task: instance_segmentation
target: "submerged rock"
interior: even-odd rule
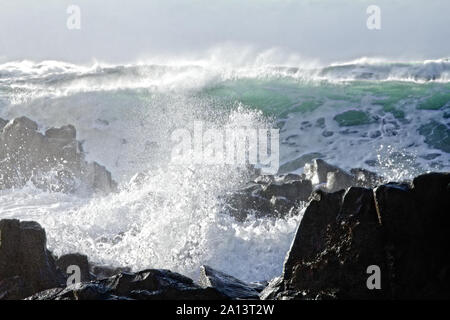
[[[254,215],[258,217],[262,216],[268,213],[273,211],[273,209],[269,199],[267,199],[261,196],[262,185],[258,184],[254,184],[242,189],[236,191],[227,196],[224,200],[224,210],[240,221],[244,221],[250,215]]]
[[[334,193],[317,192],[315,200],[307,207],[284,265],[283,276],[271,282],[260,296],[266,299],[450,299],[450,260],[448,254],[450,247],[448,232],[450,225],[450,173],[430,173],[418,177],[410,184],[391,183],[380,186],[374,190],[366,188],[354,187]],[[369,288],[367,284],[373,265],[380,270],[380,288]]]
[[[0,220],[0,299],[22,299],[36,292],[62,285],[65,280],[64,275],[58,270],[53,257],[46,247],[46,237],[45,230],[36,222],[23,221],[8,219]]]
[[[369,114],[363,111],[357,110],[350,110],[339,114],[334,117],[334,120],[342,127],[363,125],[372,123],[374,120]]]
[[[0,300],[6,299],[13,300],[28,298],[34,300],[89,300],[132,299],[147,300],[174,299],[179,300],[229,299],[230,297],[211,287],[205,288],[197,284],[191,279],[179,274],[168,270],[150,269],[134,273],[128,272],[122,272],[118,274],[89,282],[93,278],[89,272],[88,258],[81,254],[66,254],[56,260],[46,248],[46,236],[45,231],[38,223],[8,219],[0,220]],[[67,276],[62,272],[72,265],[80,266],[81,276],[81,282],[66,286]]]
[[[72,192],[81,187],[86,187],[93,190],[107,193],[116,189],[116,183],[112,180],[110,172],[96,162],[90,163],[85,160],[81,145],[76,139],[76,129],[70,125],[59,128],[50,128],[43,134],[39,132],[37,123],[26,117],[14,118],[5,124],[0,123],[0,169],[0,189],[20,187],[31,181],[39,188],[62,192]]]
[[[425,137],[425,143],[434,148],[441,150],[445,152],[450,153],[450,128],[446,125],[442,123],[433,120],[430,122],[421,126],[418,130],[419,134]]]

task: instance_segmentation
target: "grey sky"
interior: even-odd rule
[[[129,62],[157,55],[175,55],[200,54],[209,48],[227,43],[239,46],[252,46],[259,50],[278,47],[287,52],[297,53],[306,59],[319,59],[324,62],[348,60],[364,56],[376,56],[399,60],[422,59],[431,59],[450,56],[450,1],[446,0],[268,0],[129,0],[125,1],[111,0],[0,0],[0,61],[28,59],[37,61],[51,59],[73,62],[89,62],[93,60],[115,63]],[[382,30],[372,32],[366,28],[366,7],[371,4],[380,5],[382,12]],[[81,7],[81,30],[70,30],[66,28],[67,8],[71,3]]]

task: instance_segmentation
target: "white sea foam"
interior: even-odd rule
[[[319,88],[323,81],[344,83],[362,79],[373,81],[394,79],[413,82],[444,83],[449,82],[450,63],[446,60],[405,63],[365,60],[324,67],[313,64],[302,64],[292,56],[287,64],[274,63],[273,52],[262,54],[255,60],[238,55],[228,61],[216,54],[205,60],[168,62],[164,65],[149,61],[133,65],[114,66],[97,63],[90,66],[81,66],[54,61],[36,63],[28,61],[0,64],[0,117],[8,118],[25,115],[37,121],[42,127],[59,126],[69,123],[74,124],[89,160],[94,160],[106,166],[120,184],[120,193],[91,197],[43,192],[30,185],[22,189],[0,191],[0,218],[11,217],[39,221],[47,230],[50,248],[58,254],[77,251],[87,254],[95,262],[132,267],[136,270],[149,267],[168,268],[195,277],[200,264],[208,264],[245,280],[266,280],[280,274],[283,260],[291,242],[300,216],[282,219],[254,219],[240,224],[220,210],[220,196],[246,182],[247,175],[227,167],[170,166],[167,161],[171,150],[170,132],[177,128],[190,126],[198,120],[217,126],[229,124],[249,126],[265,125],[271,122],[257,109],[259,104],[246,106],[234,94],[263,104],[267,96],[257,97],[258,89],[283,96],[293,96],[295,106],[308,97],[296,96],[297,87],[303,90],[300,95],[309,90],[301,87],[305,82],[315,82]],[[416,101],[407,101],[403,107],[406,117],[401,121],[389,114],[379,115],[380,107],[374,104],[375,97],[369,92],[356,103],[360,109],[378,117],[373,123],[348,129],[358,132],[339,133],[344,130],[333,119],[335,114],[356,107],[351,95],[343,101],[320,97],[320,107],[314,111],[292,114],[287,117],[281,133],[281,161],[286,162],[306,153],[320,152],[332,163],[347,168],[366,165],[366,160],[380,160],[381,165],[375,169],[393,179],[407,178],[415,174],[432,169],[432,162],[419,156],[437,152],[441,167],[448,169],[450,154],[429,147],[417,132],[418,126],[429,121],[442,121],[442,111],[416,110]],[[133,182],[133,176],[141,172],[147,175],[142,183]],[[319,118],[325,118],[324,127],[314,125]],[[334,131],[334,136],[324,137],[323,130]],[[220,94],[208,94],[208,90],[221,89]],[[370,139],[370,133],[380,131],[379,136]],[[309,123],[299,130],[305,120]],[[344,86],[343,91],[352,89]]]

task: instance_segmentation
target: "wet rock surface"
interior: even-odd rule
[[[20,299],[41,300],[150,300],[172,299],[179,300],[235,299],[237,294],[244,298],[253,298],[258,299],[258,292],[262,290],[261,286],[256,284],[246,284],[237,279],[215,270],[209,269],[207,276],[211,281],[202,285],[196,284],[192,279],[171,271],[162,269],[150,269],[137,272],[123,271],[127,268],[118,268],[90,265],[87,256],[79,253],[62,255],[58,258],[54,257],[46,247],[46,232],[38,223],[8,219],[0,220],[0,300],[16,300]],[[72,273],[68,267],[78,266],[80,273],[80,279],[73,281],[68,278]],[[212,281],[213,278],[218,279],[219,275],[224,282]],[[230,292],[231,287],[236,294]]]
[[[95,277],[90,273],[89,266],[88,257],[85,255],[77,253],[67,254],[61,256],[56,259],[56,264],[61,271],[67,274],[71,274],[73,272],[69,267],[75,266],[79,268],[80,274],[80,280],[83,282],[92,280]]]
[[[246,219],[250,216],[263,217],[271,217],[278,218],[288,216],[300,201],[307,201],[312,191],[312,185],[310,180],[292,180],[292,176],[285,180],[285,177],[278,177],[277,180],[272,180],[260,178],[257,183],[252,184],[231,194],[225,200],[224,211],[230,214],[238,220],[242,221]]]
[[[328,192],[333,192],[347,189],[351,187],[365,187],[372,188],[383,183],[385,179],[375,173],[365,169],[359,168],[352,169],[348,172],[321,159],[315,159],[304,164],[304,174],[299,174],[291,173],[273,176],[257,176],[252,183],[232,193],[224,200],[225,204],[223,209],[242,222],[250,216],[282,218],[292,214],[298,214],[297,208],[309,201],[314,190],[322,190]]]
[[[195,300],[226,299],[228,298],[212,287],[204,288],[194,283],[192,279],[186,277],[174,272],[168,270],[156,269],[150,269],[134,273],[122,273],[105,279],[88,282],[84,282],[71,285],[65,288],[56,288],[40,292],[28,298],[30,300]]]
[[[373,189],[356,187],[333,193],[318,191],[306,210],[285,263],[282,277],[273,281],[260,295],[264,299],[450,299],[450,260],[448,254],[450,247],[448,232],[450,225],[450,173],[430,173],[415,178],[411,184],[399,183],[389,183]],[[368,289],[367,282],[369,277],[368,266],[379,266],[381,289]]]
[[[346,189],[352,186],[367,187],[372,188],[384,182],[384,178],[368,170],[360,168],[356,168],[352,169],[348,172],[336,166],[332,165],[321,159],[315,159],[305,165],[304,170],[306,178],[311,180],[316,185],[320,185],[322,189],[328,192],[334,192],[342,189]]]
[[[103,265],[91,265],[90,263],[90,271],[91,277],[98,279],[102,279],[114,276],[123,272],[131,272],[131,268],[127,267],[114,267]]]
[[[0,221],[0,299],[22,299],[36,292],[59,286],[65,282],[64,275],[58,270],[53,255],[46,249],[46,236],[45,231],[40,225],[35,222],[22,221],[6,219]]]
[[[259,292],[261,289],[259,285],[246,283],[236,278],[214,269],[205,265],[200,268],[201,270],[199,283],[206,288],[210,287],[214,288],[225,296],[229,297],[231,299],[255,299],[259,300]]]

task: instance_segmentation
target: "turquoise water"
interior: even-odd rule
[[[449,170],[450,136],[450,84],[446,82],[385,81],[359,80],[337,82],[325,81],[306,81],[288,77],[279,78],[230,80],[204,89],[202,94],[231,101],[239,101],[248,106],[262,111],[268,116],[277,119],[284,138],[289,138],[289,142],[285,144],[284,155],[289,158],[316,152],[324,155],[347,167],[358,166],[379,167],[383,161],[390,162],[389,155],[374,154],[374,150],[390,148],[390,153],[406,155],[406,159],[414,158],[418,159],[400,166],[411,165],[411,173],[417,173],[417,170]],[[354,153],[361,153],[360,157],[350,161],[345,155],[350,147]],[[333,146],[340,146],[346,149],[336,150]],[[318,121],[320,130],[314,130]],[[295,128],[295,123],[304,125]],[[365,153],[372,154],[368,158]],[[308,144],[308,139],[314,145]],[[381,156],[387,159],[377,159]],[[404,168],[401,175],[405,174]]]
[[[282,118],[291,113],[300,113],[313,112],[321,106],[325,101],[346,102],[347,106],[363,112],[366,105],[365,99],[370,99],[373,106],[379,106],[381,115],[389,113],[400,119],[405,117],[404,105],[413,105],[420,110],[431,110],[442,111],[442,115],[449,109],[450,95],[450,83],[420,83],[396,81],[357,81],[335,84],[324,81],[317,83],[307,83],[286,78],[279,79],[250,79],[227,81],[218,85],[205,89],[202,93],[216,97],[232,100],[237,100],[246,105],[262,110],[265,114]],[[367,122],[366,118],[361,118],[361,122]],[[354,122],[355,125],[364,123]]]

